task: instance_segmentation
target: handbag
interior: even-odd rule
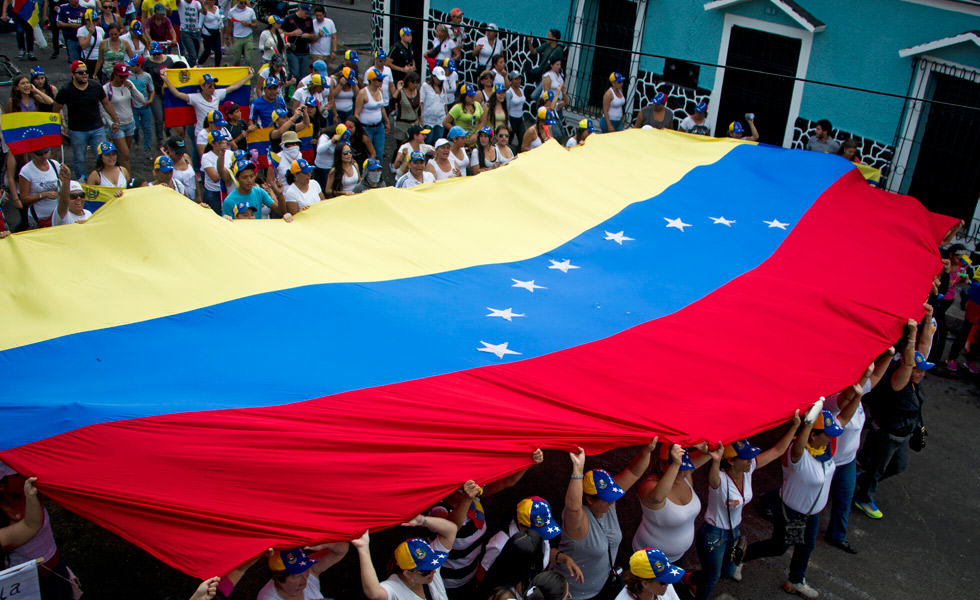
[[[921,397],[919,397],[919,406],[917,422],[915,427],[912,432],[909,442],[910,449],[916,452],[920,452],[926,447],[926,441],[925,439],[928,434],[922,418],[922,404]]]
[[[786,508],[785,503],[781,501],[784,521],[784,545],[789,546],[804,543],[807,518],[812,512],[820,498],[823,489],[826,484],[826,476],[810,508],[802,518],[790,520],[786,512]],[[824,463],[823,468],[826,473],[826,464]]]
[[[733,534],[732,546],[729,553],[729,560],[733,565],[737,566],[741,564],[744,556],[744,550],[739,544],[740,535],[739,537],[734,536],[734,528],[730,511],[730,498],[729,494],[730,490],[726,482],[726,510],[728,514],[730,530]]]

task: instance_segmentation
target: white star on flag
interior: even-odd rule
[[[672,575],[677,575],[681,573],[681,572],[678,568],[674,567],[671,567],[670,571]]]
[[[693,226],[683,222],[680,217],[673,219],[665,217],[664,218],[667,223],[666,228],[675,228],[683,232],[685,227]]]
[[[778,219],[774,219],[770,221],[762,221],[768,225],[768,228],[778,228],[782,230],[786,230],[786,228],[790,223],[781,223]]]
[[[618,244],[622,245],[624,241],[634,241],[634,238],[631,238],[624,235],[624,231],[620,231],[616,233],[605,231],[605,238],[603,239],[614,241]]]
[[[534,280],[527,281],[523,281],[512,278],[513,283],[512,287],[516,287],[525,289],[532,293],[533,293],[535,289],[547,289],[546,287],[537,285],[535,284]]]
[[[440,564],[440,561],[437,557],[435,560],[434,558],[431,562],[432,565],[436,565]]]
[[[524,317],[526,314],[513,313],[512,308],[502,309],[495,309],[487,306],[487,310],[493,311],[491,313],[486,315],[486,317],[499,317],[511,322],[513,317]]]
[[[729,227],[737,221],[733,220],[729,220],[722,216],[720,217],[709,217],[713,222],[715,224],[721,224],[725,226]]]
[[[556,533],[558,530],[558,528],[556,527],[549,527],[548,530],[549,533]]]
[[[563,273],[567,273],[569,269],[579,269],[580,267],[576,265],[570,264],[570,259],[566,259],[562,261],[557,261],[549,258],[549,262],[552,264],[547,268],[552,269],[556,269],[562,271]]]
[[[481,340],[480,344],[483,344],[484,348],[477,348],[478,351],[491,353],[502,359],[504,356],[509,354],[514,355],[520,355],[521,353],[511,350],[508,347],[509,342],[505,342],[500,344],[490,344]]]

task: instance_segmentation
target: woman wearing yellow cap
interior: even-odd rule
[[[284,600],[291,599],[314,600],[323,598],[320,586],[319,575],[342,559],[348,551],[349,545],[346,541],[337,543],[328,543],[306,549],[317,551],[313,554],[309,555],[301,548],[269,552],[267,558],[268,565],[271,571],[271,578],[258,593],[257,600]]]
[[[455,540],[458,526],[446,519],[419,515],[403,525],[411,527],[423,527],[436,534],[436,539],[430,542],[420,538],[412,538],[401,543],[394,551],[395,570],[384,582],[379,581],[371,559],[369,533],[365,532],[360,538],[352,541],[360,560],[360,572],[363,592],[368,600],[449,600],[439,570]]]
[[[625,78],[622,74],[615,72],[609,75],[610,86],[603,95],[603,116],[600,123],[603,132],[618,131],[622,130],[624,110],[624,106],[626,101],[623,91],[623,85]]]
[[[649,466],[651,453],[656,446],[657,441],[655,437],[652,442],[642,447],[627,467],[614,477],[602,468],[584,471],[585,453],[581,447],[576,454],[570,454],[572,469],[570,481],[566,491],[563,521],[565,530],[559,548],[559,553],[568,555],[577,567],[577,572],[566,569],[571,597],[577,600],[592,599],[601,593],[609,580],[611,585],[618,583],[615,579],[610,582],[610,575],[615,565],[614,561],[623,537],[616,509],[616,503],[643,475]]]
[[[800,423],[798,410],[788,429],[776,444],[764,452],[744,439],[709,452],[712,460],[708,476],[708,506],[704,516],[704,521],[696,536],[696,547],[701,567],[694,579],[697,587],[696,599],[707,599],[722,573],[736,580],[741,580],[741,564],[732,563],[732,549],[737,544],[744,549],[740,532],[743,508],[753,499],[752,474],[777,459],[787,450]]]
[[[542,106],[538,109],[536,122],[525,131],[521,145],[521,152],[526,151],[541,146],[544,142],[553,137],[552,132],[552,126],[557,125],[557,119],[553,112]]]
[[[625,586],[621,592],[616,596],[615,600],[679,600],[677,593],[673,588],[673,584],[679,582],[685,574],[684,569],[672,564],[661,550],[654,548],[646,548],[634,552],[630,558],[628,568],[624,570],[622,576]]]

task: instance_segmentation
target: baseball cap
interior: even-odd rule
[[[487,23],[486,30],[491,31],[497,31],[499,30],[498,26],[494,23]]]
[[[206,114],[206,121],[220,127],[226,127],[228,124],[220,110],[212,110]]]
[[[484,134],[491,137],[493,136],[493,129],[489,126],[485,126],[479,129],[479,133]]]
[[[517,79],[519,78],[523,79],[523,75],[520,71],[514,70],[512,70],[512,71],[508,73],[508,79],[511,80]]]
[[[327,64],[322,60],[318,59],[312,63],[312,68],[324,77],[328,74]]]
[[[385,76],[384,72],[376,68],[370,68],[367,73],[367,81],[373,81],[377,80],[379,81],[383,80]]]
[[[371,171],[378,170],[382,169],[382,164],[378,159],[374,158],[367,158],[362,165],[362,169],[365,171]]]
[[[476,96],[477,91],[475,86],[471,84],[467,83],[468,84],[463,84],[460,88],[460,94],[465,94],[465,96],[470,97]]]
[[[374,58],[379,60],[387,58],[387,53],[382,49],[380,49],[374,52]]]
[[[625,81],[625,77],[621,73],[617,72],[614,72],[609,75],[609,80],[611,83],[616,82],[621,82]]]
[[[701,113],[705,114],[708,112],[707,107],[707,102],[703,101],[700,101],[696,106],[695,111]]]
[[[248,160],[237,160],[234,165],[234,172],[237,174],[244,170],[249,169],[255,169],[256,165],[252,161]]]
[[[585,473],[583,481],[583,490],[585,494],[598,497],[600,500],[611,503],[616,501],[625,495],[625,491],[620,487],[609,473],[602,469],[594,469]]]
[[[281,142],[283,146],[293,143],[301,143],[298,134],[294,131],[288,131],[283,133],[281,137]]]
[[[653,104],[658,105],[664,105],[666,101],[666,96],[663,92],[659,92],[654,96],[653,100]]]
[[[275,87],[279,87],[280,83],[278,79],[274,76],[269,76],[271,77],[266,78],[264,86],[266,88]]]
[[[166,7],[161,4],[156,4],[154,7],[154,13],[160,14],[164,14],[168,11],[166,11]]]
[[[143,31],[141,21],[135,18],[130,24],[130,30],[138,35],[141,35]]]
[[[96,14],[95,9],[90,8],[85,10],[83,17],[83,21],[94,21]]]
[[[75,180],[70,180],[69,192],[84,192],[84,188],[82,187],[81,183]]]
[[[544,102],[550,102],[555,100],[556,96],[554,90],[546,90],[542,92],[541,101]]]
[[[76,60],[71,63],[70,68],[70,73],[75,73],[81,71],[86,73],[88,72],[87,67],[84,62],[80,61],[81,60]]]
[[[150,43],[149,51],[151,55],[159,54],[163,54],[163,47],[158,41],[154,41]]]
[[[126,63],[129,67],[134,67],[138,66],[142,67],[145,61],[145,57],[141,54],[140,54],[127,58]]]
[[[832,413],[828,410],[825,409],[821,411],[821,417],[814,422],[813,429],[815,431],[822,431],[830,437],[838,437],[845,431],[837,422]]]
[[[495,83],[494,86],[495,93],[503,93],[505,92],[507,88],[505,84],[501,83]]]
[[[178,136],[173,136],[167,139],[166,144],[169,149],[177,153],[181,153],[185,152],[186,145],[184,139]]]
[[[295,548],[276,552],[268,557],[268,565],[273,572],[285,572],[291,574],[300,574],[306,571],[317,563],[318,561],[307,556],[301,548]],[[256,210],[246,202],[242,202],[235,205],[233,211],[236,215],[240,212],[247,209]]]
[[[108,141],[105,141],[100,143],[97,147],[97,154],[101,156],[102,155],[112,152],[117,152],[117,148],[113,143]]]
[[[450,140],[462,137],[466,137],[468,135],[465,129],[459,126],[453,126],[447,134],[447,138]]]
[[[417,162],[421,161],[423,162],[426,160],[424,152],[419,151],[412,151],[410,155],[410,162]]]
[[[753,445],[746,439],[741,439],[725,446],[724,451],[724,458],[728,459],[737,458],[745,460],[751,460],[761,453],[761,449]]]
[[[447,77],[445,70],[442,66],[437,66],[433,68],[432,73],[433,76],[440,81],[446,81]]]
[[[222,130],[218,129],[219,130],[213,130],[208,133],[207,139],[209,143],[213,144],[213,143],[226,140],[227,138]]]
[[[632,574],[642,579],[649,580],[653,579],[666,584],[676,583],[682,579],[685,573],[684,569],[672,564],[661,550],[654,548],[646,548],[632,554],[629,561],[629,569]]]
[[[276,24],[280,24],[284,21],[279,16],[273,15],[268,17],[267,22],[270,25]]]
[[[306,98],[304,102],[306,106],[314,107],[315,108],[319,106],[319,101],[316,96],[311,95]]]
[[[538,534],[545,540],[551,540],[560,534],[562,530],[553,520],[550,504],[542,498],[535,496],[521,500],[517,505],[516,514],[517,524],[527,527]]]
[[[130,74],[128,66],[122,62],[113,64],[112,74],[116,76],[123,77],[128,77]]]
[[[249,153],[245,150],[240,148],[233,152],[234,161],[244,160],[249,157]]]
[[[447,145],[451,142],[445,138],[440,138],[434,143],[434,148],[438,149],[442,146]]]
[[[216,83],[218,79],[209,73],[205,73],[202,77],[201,85],[212,83]]]
[[[553,125],[558,124],[553,111],[549,110],[545,107],[539,107],[537,114],[537,118],[540,120],[544,120],[546,124]]]
[[[408,27],[401,27],[399,31],[399,36],[401,37],[412,34],[412,29]]]
[[[917,351],[914,356],[915,368],[923,370],[928,370],[932,369],[935,365],[935,363],[929,362],[926,358],[922,353]]]
[[[289,171],[294,174],[299,173],[309,173],[313,171],[313,166],[308,163],[305,159],[296,159],[290,164]]]
[[[694,470],[695,468],[690,459],[688,450],[684,448],[684,452],[679,469],[681,471]],[[670,454],[671,444],[661,444],[660,456],[662,460],[664,460],[671,464],[673,459]]]
[[[300,3],[298,7],[304,10],[304,11],[309,12],[311,11],[311,4],[309,3]]]
[[[163,173],[168,173],[174,170],[174,166],[172,161],[168,156],[162,155],[156,158],[154,162],[154,169],[159,171]]]
[[[734,120],[729,126],[729,132],[735,134],[744,134],[744,129],[740,122]]]
[[[463,11],[459,8],[455,7],[451,9],[449,14],[454,17],[463,15]]]
[[[31,68],[31,76],[33,77],[46,75],[43,69],[40,65],[37,65]]]
[[[226,116],[238,109],[239,109],[239,105],[233,101],[227,100],[222,102],[220,106],[220,111]]]
[[[397,546],[394,552],[394,558],[399,569],[406,570],[431,571],[439,568],[449,555],[447,553],[437,552],[424,540],[416,537],[403,542]]]
[[[455,60],[450,58],[442,59],[441,64],[448,72],[457,72],[457,66]]]
[[[592,119],[583,119],[578,123],[578,128],[581,129],[587,130],[591,132],[598,132],[599,130],[595,123]]]
[[[270,119],[273,124],[280,119],[288,115],[288,112],[284,109],[278,109],[270,111]]]
[[[319,86],[324,87],[324,76],[319,73],[315,73],[311,75],[310,86]]]
[[[355,64],[359,63],[358,54],[356,50],[347,50],[344,55],[345,59]]]
[[[418,125],[413,125],[407,129],[407,133],[410,138],[422,133],[428,134],[432,131],[428,128],[424,128]]]

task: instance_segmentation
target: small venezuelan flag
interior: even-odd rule
[[[59,113],[41,112],[14,112],[3,114],[0,124],[5,141],[13,154],[17,155],[46,148],[61,146],[61,117]]]
[[[312,164],[315,158],[315,142],[313,138],[313,129],[312,124],[300,131],[297,131],[297,135],[299,136],[301,153],[303,158]]]
[[[249,151],[256,150],[258,158],[257,166],[260,168],[266,168],[269,166],[268,155],[270,148],[270,134],[273,128],[267,127],[265,128],[255,129],[247,134],[247,147]]]

